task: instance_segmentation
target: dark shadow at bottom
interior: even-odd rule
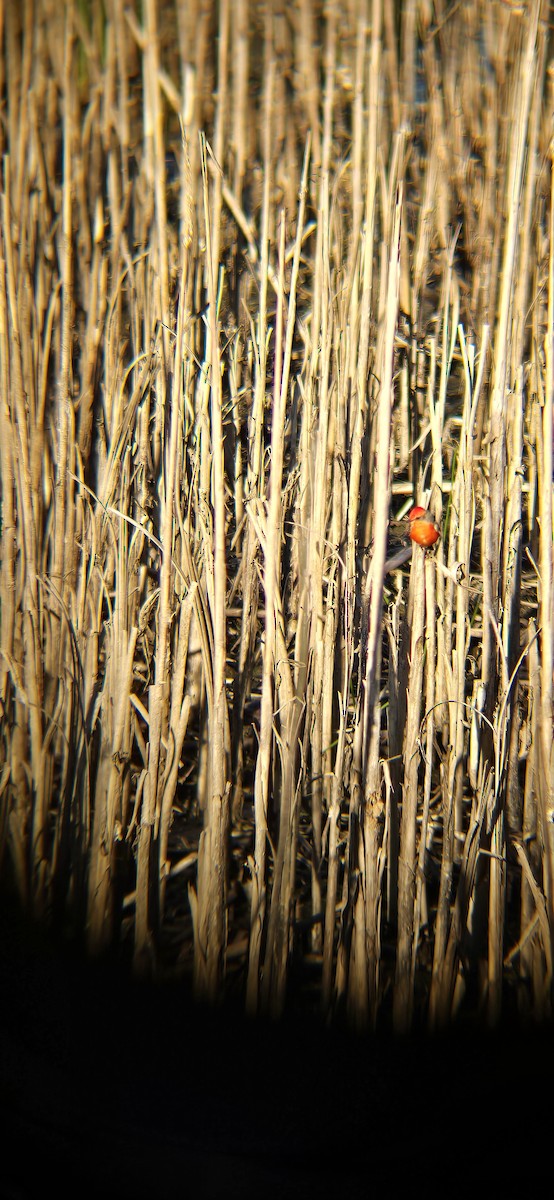
[[[133,982],[120,969],[89,964],[22,920],[10,905],[0,908],[0,1117],[3,1145],[0,1196],[12,1200],[27,1200],[48,1187],[59,1198],[100,1194],[106,1197],[235,1196],[255,1187],[257,1195],[335,1195],[359,1186],[393,1185],[395,1190],[417,1180],[434,1192],[433,1179],[455,1180],[460,1192],[471,1186],[538,1181],[540,1157],[529,1148],[549,1145],[551,1113],[540,1097],[554,1067],[553,1029],[512,1023],[493,1033],[471,1025],[433,1038],[422,1034],[400,1039],[389,1033],[362,1037],[342,1028],[327,1029],[314,1018],[292,1016],[278,1024],[247,1020],[237,1008],[209,1009],[195,1005],[182,984],[157,986]]]

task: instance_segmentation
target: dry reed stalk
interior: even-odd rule
[[[170,385],[167,394],[169,412],[163,417],[167,432],[163,468],[160,532],[162,552],[158,600],[157,647],[154,683],[149,695],[149,731],[148,762],[144,779],[137,866],[135,937],[135,964],[138,970],[147,969],[153,940],[163,908],[163,896],[159,893],[160,883],[166,871],[166,849],[173,796],[165,787],[168,777],[175,787],[176,770],[186,730],[191,699],[183,694],[192,603],[183,606],[180,630],[183,636],[172,664],[170,642],[175,586],[173,555],[176,505],[178,501],[182,463],[181,454],[184,407],[183,391],[184,365],[184,333],[187,321],[186,291],[187,281],[187,245],[184,244],[180,277],[180,298]],[[162,745],[164,741],[171,745],[171,753],[164,755]]]
[[[249,16],[249,0],[239,0],[234,6],[232,38],[233,38],[233,48],[231,58],[234,95],[231,110],[233,117],[233,131],[232,138],[235,159],[233,181],[233,193],[241,204],[244,177],[249,154],[250,137],[247,118],[248,112],[249,46],[248,32]]]
[[[542,835],[545,855],[544,883],[549,909],[550,937],[554,926],[554,683],[554,577],[553,564],[554,518],[551,481],[553,477],[554,398],[554,158],[551,141],[550,154],[551,188],[550,203],[548,282],[548,307],[545,343],[545,359],[546,369],[544,402],[542,410],[542,454],[539,469],[539,476],[543,485],[540,489],[539,511],[540,527],[540,606],[539,617],[541,628],[540,709],[539,760],[544,784],[540,786]],[[552,97],[553,87],[551,76],[549,93]]]
[[[379,385],[375,435],[375,468],[373,480],[373,552],[364,588],[364,619],[367,613],[368,628],[361,711],[358,728],[362,737],[354,743],[354,771],[360,771],[360,835],[358,844],[360,883],[359,898],[365,907],[356,905],[354,919],[364,930],[365,951],[362,960],[357,960],[355,982],[351,990],[351,1005],[360,1021],[366,1018],[366,1003],[372,1024],[376,1021],[379,992],[381,885],[384,867],[382,847],[384,832],[384,807],[381,794],[380,734],[381,718],[379,699],[381,675],[382,616],[390,489],[390,446],[393,397],[394,341],[398,308],[402,187],[399,183],[390,234],[385,306],[376,373]]]
[[[74,36],[71,14],[67,15],[65,28],[64,45],[64,77],[63,154],[64,166],[62,210],[61,313],[59,379],[59,401],[57,409],[55,457],[56,467],[55,496],[57,501],[54,525],[53,552],[51,576],[54,595],[58,595],[62,604],[66,601],[72,581],[74,531],[72,518],[75,508],[72,479],[68,473],[74,467],[73,446],[75,436],[71,398],[71,376],[72,334],[74,323],[74,279],[75,265],[73,261],[73,169],[75,136],[73,125],[76,102],[73,81],[73,48]],[[53,639],[50,669],[59,673],[64,651],[62,632],[63,625],[60,613],[58,646]]]
[[[229,0],[224,0],[219,6],[219,24],[217,69],[218,91],[214,135],[214,153],[216,167],[212,197],[212,212],[210,233],[213,259],[212,264],[214,281],[220,268],[220,251],[222,198],[222,179],[221,166],[224,156],[224,150],[228,124],[228,65],[230,10]]]
[[[538,632],[532,621],[528,633],[530,692],[530,742],[528,760],[528,774],[533,770],[539,786],[534,788],[526,786],[521,848],[515,847],[523,867],[521,895],[521,951],[520,976],[532,996],[538,1017],[549,1017],[552,1012],[552,925],[549,917],[545,923],[544,916],[550,909],[550,882],[548,861],[544,858],[546,836],[544,828],[544,817],[548,783],[543,767],[541,734],[542,716],[541,693],[541,674]]]
[[[10,208],[11,180],[9,159],[4,162],[3,241],[5,267],[4,320],[8,318],[11,332],[6,359],[9,372],[8,392],[12,433],[10,440],[14,460],[7,473],[7,486],[13,481],[17,514],[13,529],[19,536],[23,559],[17,571],[15,596],[19,596],[22,610],[13,633],[14,660],[7,660],[11,675],[23,701],[23,709],[20,713],[21,732],[17,734],[13,748],[17,756],[12,765],[20,797],[15,809],[14,828],[17,837],[30,837],[31,853],[19,851],[19,887],[22,895],[34,904],[39,915],[43,910],[45,900],[46,866],[48,858],[47,826],[49,755],[43,752],[44,664],[41,651],[41,630],[43,615],[43,595],[37,576],[37,566],[42,556],[39,548],[43,522],[41,496],[34,495],[31,456],[31,431],[35,393],[34,381],[27,371],[34,366],[24,348],[31,341],[30,312],[25,302],[25,292],[16,285],[24,268],[12,236],[14,219]],[[25,781],[20,768],[29,760],[32,774]],[[31,398],[31,412],[28,408],[27,396]],[[6,608],[9,614],[10,599],[8,595]],[[22,872],[23,862],[30,858]],[[58,612],[60,595],[57,590]]]
[[[308,127],[312,132],[313,145],[312,150],[314,164],[319,167],[321,163],[321,150],[318,73],[317,60],[314,52],[317,42],[313,0],[299,0],[299,22],[297,30],[296,57],[296,68],[300,72],[299,85],[307,109]]]
[[[359,919],[355,925],[354,910],[358,894],[358,861],[360,830],[359,821],[360,796],[361,707],[359,699],[356,706],[354,727],[357,732],[357,766],[350,779],[351,790],[346,863],[343,881],[342,917],[339,937],[335,987],[337,1000],[341,1001],[347,992],[353,997],[354,1011],[358,1010],[361,1024],[366,1020],[367,1006],[362,899],[359,897]],[[353,641],[356,627],[353,620],[355,604],[360,595],[357,580],[358,565],[356,552],[358,523],[360,516],[360,497],[363,460],[363,441],[364,419],[367,403],[365,396],[365,378],[356,361],[351,378],[351,399],[347,440],[350,447],[350,470],[348,474],[347,527],[346,534],[346,571],[347,587],[352,597],[348,609],[352,623],[346,638],[351,657],[355,651]],[[351,319],[356,327],[359,320],[360,296],[352,289]],[[368,260],[363,248],[369,233],[366,226],[361,249],[361,261]],[[355,930],[359,943],[357,958],[352,939]],[[357,339],[353,336],[351,344],[354,360]],[[354,977],[356,960],[358,964],[356,983]]]
[[[413,995],[412,953],[414,934],[414,907],[416,876],[416,827],[418,796],[419,747],[425,640],[426,608],[426,596],[423,552],[413,553],[410,581],[411,587],[411,606],[409,667],[404,742],[404,771],[398,867],[398,932],[394,1000],[394,1023],[397,1030],[409,1029],[411,1023]]]
[[[424,719],[425,743],[422,753],[425,765],[423,789],[422,810],[415,877],[415,885],[412,958],[410,988],[412,995],[409,1005],[413,1005],[413,990],[415,981],[418,947],[421,927],[427,924],[428,914],[426,887],[426,861],[429,850],[429,822],[431,798],[433,753],[435,733],[435,697],[437,666],[437,642],[435,621],[430,621],[426,645]],[[426,563],[426,612],[433,613],[436,607],[436,574],[433,560]]]
[[[281,366],[282,315],[285,303],[284,294],[285,215],[281,216],[279,259],[279,286],[275,348],[275,387],[272,418],[271,459],[268,520],[273,530],[274,542],[268,537],[264,580],[269,569],[277,585],[274,595],[276,652],[274,667],[280,734],[277,740],[280,754],[281,794],[279,799],[277,848],[274,863],[273,885],[269,910],[262,993],[263,1006],[274,1015],[281,1015],[284,1006],[288,961],[291,952],[299,801],[302,767],[297,767],[301,728],[305,710],[305,696],[308,672],[308,615],[302,592],[299,601],[293,670],[289,664],[279,590],[281,553],[279,543],[282,537],[283,525],[281,486],[283,467],[285,414],[289,384],[291,354],[296,312],[296,293],[305,211],[310,146],[309,139],[305,151],[297,217],[297,229],[288,303],[285,337]],[[307,454],[304,460],[307,469],[310,460]]]
[[[402,122],[411,120],[415,101],[416,85],[416,30],[419,6],[416,0],[406,0],[401,29],[400,64],[400,74],[402,101]]]
[[[492,610],[485,625],[483,648],[484,661],[492,664],[493,646],[490,635],[498,618],[500,585],[503,605],[503,631],[510,640],[505,675],[511,675],[509,664],[517,659],[519,636],[518,622],[519,612],[520,517],[517,482],[510,490],[512,525],[506,523],[510,513],[503,518],[506,483],[505,479],[507,444],[504,409],[506,389],[510,381],[514,387],[516,380],[509,373],[510,344],[514,338],[509,331],[512,314],[512,295],[522,200],[524,159],[528,151],[528,125],[533,89],[538,79],[534,65],[538,55],[537,40],[541,3],[537,0],[529,12],[526,46],[521,52],[517,115],[511,148],[508,187],[509,204],[497,332],[494,350],[495,365],[491,390],[490,428],[491,452],[490,498],[492,517],[492,568],[491,591]],[[488,975],[487,1008],[489,1020],[496,1024],[501,1010],[502,941],[505,894],[505,855],[504,826],[505,780],[500,781],[497,774],[495,781],[496,818],[493,825],[491,845],[488,926]],[[516,471],[520,470],[521,440],[520,424],[515,422],[516,442],[512,457]],[[501,712],[508,700],[506,679],[500,684]],[[514,629],[518,640],[513,648],[510,633]],[[518,545],[507,546],[516,536]]]
[[[367,524],[369,508],[361,509],[364,438],[368,412],[367,383],[370,366],[370,332],[373,309],[378,148],[378,127],[381,85],[381,46],[382,8],[378,0],[372,4],[371,38],[366,82],[368,110],[367,133],[359,125],[361,151],[354,150],[354,219],[358,213],[357,193],[359,169],[365,156],[365,203],[363,207],[364,220],[360,248],[352,239],[350,259],[352,280],[349,310],[349,322],[352,332],[348,365],[350,380],[350,395],[347,410],[346,442],[349,449],[347,520],[345,555],[347,587],[353,598],[360,595],[357,583],[358,566],[356,550],[360,518]],[[340,1002],[346,994],[355,1020],[363,1024],[367,1020],[369,999],[365,938],[364,900],[359,883],[359,870],[365,870],[360,817],[363,811],[362,746],[367,754],[367,743],[363,743],[364,708],[360,698],[355,716],[355,759],[352,773],[347,852],[343,884],[342,915],[335,980],[336,999]],[[365,42],[365,30],[358,24],[356,78],[360,78],[358,64]],[[386,512],[379,533],[380,540],[385,536],[388,517]],[[383,581],[377,574],[375,596],[379,596]],[[382,403],[385,409],[391,397],[385,390]],[[372,964],[372,977],[375,982],[376,964]],[[361,103],[361,87],[358,83],[357,94]],[[354,604],[348,604],[350,614],[354,612]],[[375,865],[373,861],[369,865],[372,872]],[[365,703],[370,703],[366,692]],[[348,630],[347,646],[351,636]],[[371,924],[375,931],[374,917]]]
[[[275,676],[279,663],[279,647],[277,623],[281,615],[279,591],[283,515],[281,494],[282,490],[284,416],[282,406],[281,378],[284,294],[284,258],[285,220],[282,212],[279,237],[279,287],[277,299],[273,408],[271,434],[271,459],[268,502],[262,545],[264,558],[265,632],[263,651],[260,744],[255,787],[260,800],[264,844],[259,861],[254,860],[254,870],[258,877],[258,889],[262,879],[262,868],[265,863],[265,838],[268,830],[271,791],[270,772],[273,755],[274,719],[276,707]],[[251,950],[249,970],[250,1005],[257,1001],[258,977],[259,965]],[[283,804],[278,818],[282,846],[289,831],[290,810],[286,811]],[[274,930],[278,920],[274,915]],[[290,792],[286,798],[290,804]],[[259,911],[255,914],[259,923]],[[256,900],[259,905],[259,891]],[[285,660],[288,667],[288,655]]]
[[[499,299],[498,324],[494,341],[494,369],[491,384],[490,430],[491,456],[490,503],[492,515],[491,571],[492,617],[497,620],[500,566],[502,557],[506,451],[505,440],[505,395],[508,382],[509,344],[509,328],[518,239],[518,230],[526,149],[527,126],[534,79],[533,63],[536,52],[536,42],[541,0],[535,0],[530,12],[525,51],[520,56],[517,87],[514,96],[514,116],[510,154],[510,173],[507,186],[507,226],[504,248],[501,291]],[[485,624],[483,652],[485,664],[492,670],[492,658],[494,654],[494,639],[489,621]]]
[[[329,501],[329,442],[330,406],[329,384],[332,344],[330,325],[331,292],[329,227],[330,223],[328,177],[322,172],[319,201],[318,235],[315,256],[314,282],[320,301],[314,313],[314,327],[312,331],[312,351],[307,385],[303,399],[302,425],[304,453],[299,456],[300,475],[299,488],[302,499],[298,511],[297,555],[299,577],[301,581],[297,621],[305,626],[299,635],[307,641],[305,662],[310,663],[308,701],[306,724],[310,731],[312,851],[311,872],[311,909],[315,922],[312,931],[312,949],[320,953],[322,945],[322,929],[320,921],[322,908],[321,882],[324,761],[323,720],[325,655],[324,650],[324,573],[328,552],[327,529]],[[305,196],[306,171],[303,178]]]
[[[127,632],[117,611],[113,620],[112,634],[108,648],[109,668],[106,674],[101,707],[99,715],[102,729],[102,742],[99,755],[95,784],[90,863],[88,874],[88,946],[93,955],[105,950],[113,943],[115,918],[114,907],[116,897],[114,883],[117,871],[115,863],[118,847],[124,832],[121,818],[122,796],[125,768],[130,756],[132,730],[130,716],[129,694],[132,687],[133,664],[137,635],[137,628]]]
[[[322,835],[322,849],[327,861],[327,873],[323,930],[322,991],[322,1008],[327,1015],[332,1013],[335,965],[336,914],[340,866],[339,848],[341,808],[345,799],[346,760],[350,694],[353,663],[353,581],[348,580],[344,553],[347,535],[347,485],[346,476],[349,349],[339,339],[336,345],[337,385],[332,396],[331,427],[334,431],[334,449],[331,482],[332,502],[325,629],[323,689],[323,792],[326,820]],[[347,314],[350,302],[347,285],[343,292],[341,305],[336,307],[338,328],[348,325]],[[338,730],[335,746],[333,740],[336,719]]]
[[[527,640],[529,647],[529,682],[525,715],[525,725],[527,737],[521,835],[522,843],[527,849],[526,854],[532,878],[536,881],[540,868],[540,860],[537,805],[535,791],[532,785],[532,773],[537,770],[535,747],[531,734],[533,722],[533,713],[538,699],[533,682],[539,675],[538,652],[536,630],[532,621],[527,629]],[[542,989],[536,985],[542,973],[542,961],[541,948],[534,933],[537,922],[534,894],[528,875],[524,870],[522,876],[520,906],[520,941],[517,951],[520,986],[522,991],[528,990],[536,995]]]
[[[273,709],[272,684],[272,655],[274,651],[274,615],[273,596],[275,582],[271,573],[264,583],[265,603],[265,637],[262,654],[262,690],[260,708],[260,739],[256,765],[254,788],[255,832],[252,868],[252,888],[249,955],[246,1000],[248,1011],[255,1012],[258,1004],[259,974],[267,898],[266,859],[270,788],[269,779]],[[268,343],[267,316],[267,290],[270,224],[270,191],[272,177],[272,143],[273,69],[271,57],[271,39],[266,35],[265,55],[268,67],[264,103],[264,184],[261,218],[261,271],[256,360],[257,368],[251,422],[251,460],[250,497],[252,501],[263,493],[262,463],[263,415],[265,396]],[[251,553],[252,571],[246,578],[250,580],[244,594],[240,663],[244,663],[244,657],[253,646],[254,633],[248,630],[252,609],[256,609],[258,592],[254,554],[256,542],[253,534],[249,532],[247,546]],[[252,517],[249,521],[249,529],[254,529]],[[253,513],[253,507],[248,507],[248,514]]]
[[[223,977],[226,940],[226,911],[230,801],[230,785],[228,779],[228,719],[226,689],[226,595],[227,590],[222,406],[217,295],[211,237],[212,221],[220,218],[218,209],[210,211],[205,142],[202,146],[202,162],[206,248],[206,269],[209,310],[208,345],[211,408],[210,413],[211,498],[213,527],[213,559],[209,567],[213,575],[213,593],[209,591],[213,637],[213,690],[209,700],[210,777],[203,831],[199,843],[198,880],[198,906],[195,943],[195,980],[198,993],[213,1002],[218,998]]]
[[[364,210],[363,189],[363,164],[364,142],[363,130],[364,112],[364,91],[366,40],[367,35],[365,13],[357,15],[355,30],[355,40],[354,63],[351,69],[353,78],[351,174],[352,172],[351,198],[352,223],[348,264],[348,279],[354,284],[354,275],[359,251],[360,233]]]
[[[470,567],[474,526],[474,456],[473,435],[479,392],[479,380],[475,374],[474,348],[467,345],[463,331],[460,326],[459,335],[465,378],[464,402],[458,447],[458,464],[453,486],[450,511],[452,559],[462,563],[464,574],[459,586],[455,587],[449,581],[443,603],[449,635],[445,638],[448,667],[445,693],[448,700],[447,722],[446,726],[450,749],[447,771],[448,777],[447,792],[454,809],[454,835],[458,840],[457,846],[461,849],[459,839],[463,837],[464,825],[463,802],[464,778],[463,766],[466,740],[467,715],[465,705],[466,683],[466,665],[470,642]],[[481,352],[481,372],[484,366],[487,345],[485,340]],[[437,949],[441,945],[443,933],[439,936],[439,922],[437,921],[436,941]],[[452,619],[455,615],[455,636],[452,640]],[[458,857],[456,843],[454,853]]]

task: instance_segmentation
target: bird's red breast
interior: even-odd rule
[[[415,506],[410,511],[408,515],[408,519],[410,526],[409,534],[411,539],[425,549],[436,543],[440,536],[440,529],[435,520],[431,512],[419,506]]]

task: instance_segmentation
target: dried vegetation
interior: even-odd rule
[[[288,998],[364,1023],[447,1025],[457,1013],[551,1015],[554,914],[552,453],[554,369],[553,90],[548,3],[492,0],[260,4],[257,0],[27,1],[1,6],[0,457],[1,461],[0,849],[3,879],[36,917],[85,936],[92,954],[115,948],[144,973],[192,975],[200,996],[241,995],[250,1012],[282,1013]],[[437,548],[394,566],[393,527],[414,502],[429,504],[443,529]]]

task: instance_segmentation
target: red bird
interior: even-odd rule
[[[436,543],[440,536],[440,529],[431,512],[420,506],[415,506],[410,511],[408,515],[408,520],[410,524],[409,536],[415,542],[426,549]]]

